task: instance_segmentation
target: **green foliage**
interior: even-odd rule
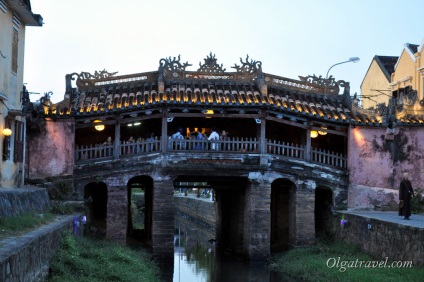
[[[320,243],[314,246],[297,248],[293,249],[281,254],[276,255],[271,261],[269,266],[271,270],[284,273],[292,277],[299,278],[305,281],[382,281],[386,282],[391,281],[421,281],[424,274],[424,268],[415,266],[402,268],[366,267],[364,262],[363,267],[348,267],[344,269],[337,267],[327,267],[327,261],[330,266],[334,263],[333,259],[343,261],[355,262],[357,261],[371,262],[375,261],[380,262],[385,260],[376,260],[367,255],[360,252],[354,245],[338,242],[337,243],[325,244]],[[392,264],[389,260],[387,265]]]
[[[56,182],[52,182],[52,185],[47,187],[50,199],[55,200],[64,200],[66,199],[72,194],[73,190],[73,186],[72,182],[66,181],[58,181]]]
[[[0,238],[10,236],[17,236],[32,229],[52,221],[55,216],[50,213],[46,213],[42,214],[27,214],[19,215],[14,217],[6,218],[0,218]]]
[[[51,267],[52,271],[48,281],[88,281],[92,282],[99,281],[159,281],[160,274],[158,266],[151,261],[147,253],[140,250],[135,251],[123,246],[120,246],[108,241],[96,240],[84,237],[76,237],[71,234],[67,234],[62,241],[62,248],[51,261]]]
[[[411,199],[411,212],[415,214],[416,214],[424,212],[424,199],[423,194],[424,192],[422,188],[416,188],[414,192],[415,196]]]
[[[67,214],[72,214],[76,212],[74,208],[70,205],[65,203],[66,204],[55,203],[51,205],[50,212],[54,214],[66,215]]]

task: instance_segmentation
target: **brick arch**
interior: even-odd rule
[[[331,229],[332,231],[331,225],[333,221],[331,219],[334,213],[334,194],[332,189],[326,186],[318,186],[315,190],[315,205],[314,209],[315,219],[315,232],[317,237],[325,238],[331,236]]]
[[[89,232],[94,232],[103,234],[106,230],[107,207],[108,197],[108,193],[107,186],[105,182],[88,182],[84,187],[84,197],[85,209],[87,217],[87,224]]]
[[[277,178],[271,184],[271,240],[270,244],[271,252],[279,252],[289,248],[289,246],[295,242],[296,232],[296,186],[294,182],[286,178]]]
[[[147,244],[151,244],[152,236],[153,191],[154,181],[152,177],[148,175],[138,175],[129,179],[127,183],[127,208],[128,214],[127,221],[127,236],[134,240],[141,241]]]

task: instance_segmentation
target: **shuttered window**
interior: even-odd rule
[[[15,132],[14,137],[15,135],[14,142],[14,162],[23,162],[24,142],[24,122],[19,121],[15,120]]]
[[[13,73],[17,73],[18,67],[18,31],[15,29],[13,29],[13,33],[12,50],[12,71]]]

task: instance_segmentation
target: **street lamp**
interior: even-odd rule
[[[345,63],[351,62],[355,63],[359,61],[361,59],[358,57],[353,57],[349,58],[349,60],[338,63],[335,64],[331,66],[328,70],[326,76],[326,80],[328,77],[328,75],[330,71],[334,66],[339,65]]]

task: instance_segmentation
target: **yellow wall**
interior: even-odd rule
[[[1,53],[0,58],[0,92],[8,99],[3,101],[7,106],[0,102],[0,151],[3,156],[3,151],[4,137],[2,133],[5,126],[5,119],[8,115],[11,120],[23,120],[19,117],[11,117],[8,113],[9,110],[22,110],[21,96],[21,92],[23,88],[23,74],[24,58],[25,36],[25,25],[22,21],[20,27],[13,24],[12,20],[13,16],[13,12],[9,7],[6,13],[0,9],[0,49]],[[12,135],[10,138],[10,156],[9,160],[3,161],[3,157],[0,157],[0,188],[11,188],[23,185],[22,180],[23,164],[13,162],[13,142],[14,138],[13,131],[14,129],[12,121]],[[18,31],[18,66],[17,73],[12,73],[12,53],[13,27]]]
[[[370,97],[372,100],[364,98],[362,100],[362,106],[365,110],[371,107],[376,107],[380,103],[385,103],[385,105],[388,105],[388,101],[389,97],[380,93],[382,92],[386,94],[391,96],[391,92],[387,91],[382,91],[380,92],[376,91],[371,91],[371,89],[386,90],[390,90],[390,83],[384,74],[382,70],[378,64],[375,60],[373,60],[363,81],[361,85],[361,92],[363,96],[373,96],[375,97]]]
[[[392,82],[393,90],[397,90],[399,88],[403,88],[412,85],[415,90],[414,84],[417,80],[416,73],[416,64],[413,57],[411,57],[410,53],[404,49],[398,61],[395,71],[392,75]],[[410,75],[412,79],[407,79]]]

